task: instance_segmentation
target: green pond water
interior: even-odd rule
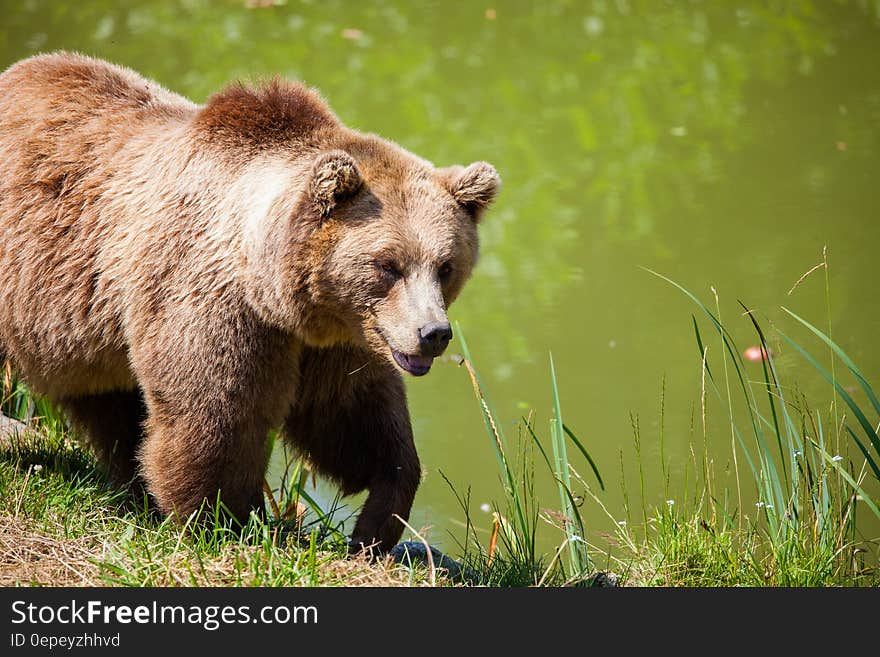
[[[631,417],[638,416],[647,505],[682,499],[694,476],[690,446],[702,455],[700,356],[690,316],[698,310],[682,293],[640,268],[647,267],[673,278],[713,304],[711,286],[719,293],[721,313],[742,350],[757,342],[737,299],[804,342],[827,362],[827,353],[779,309],[782,304],[822,327],[832,324],[834,336],[873,382],[880,382],[880,306],[875,286],[880,224],[880,2],[642,2],[621,0],[522,2],[289,2],[267,7],[217,1],[4,2],[0,28],[0,66],[54,48],[76,50],[124,64],[199,102],[230,80],[284,75],[318,87],[344,123],[380,134],[440,165],[486,159],[496,166],[505,182],[502,194],[483,222],[481,263],[450,315],[466,336],[477,368],[509,439],[531,408],[538,432],[546,440],[552,412],[549,353],[555,360],[564,419],[591,452],[608,485],[602,499],[615,519],[624,518],[621,470],[625,475],[631,508],[641,507]],[[472,516],[482,532],[490,529],[492,517],[480,508],[502,499],[498,469],[466,371],[448,359],[422,379],[408,381],[411,414],[425,474],[411,522],[437,544],[453,548],[465,517],[440,472],[463,494],[470,490]],[[777,365],[828,417],[830,390],[790,347],[777,353]],[[722,407],[710,404],[708,443],[721,489],[734,487],[729,471],[731,437]],[[582,509],[591,542],[614,524],[588,499]],[[540,506],[558,509],[557,493],[538,460]],[[665,379],[664,438],[669,474],[667,493],[660,465],[660,393]],[[801,276],[820,261],[828,246],[830,311],[822,269],[788,292]],[[587,463],[571,449],[573,465],[593,483]],[[756,502],[750,477],[744,472],[745,507]],[[712,365],[721,347],[704,325]],[[561,535],[548,527],[542,545],[550,551]],[[760,363],[745,363],[749,378],[762,378]]]

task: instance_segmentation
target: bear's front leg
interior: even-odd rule
[[[375,549],[380,553],[387,552],[396,545],[402,534],[404,527],[398,518],[408,519],[420,478],[417,457],[413,448],[412,455],[401,460],[399,465],[395,466],[397,472],[382,472],[368,484],[369,493],[357,521],[351,537],[350,548],[352,552]]]
[[[209,413],[197,413],[169,409],[162,412],[151,412],[147,425],[147,434],[140,451],[141,472],[148,489],[163,514],[175,513],[182,521],[199,509],[212,510],[219,497],[226,512],[242,525],[246,523],[251,511],[263,512],[262,482],[267,465],[266,426],[257,428],[231,424]],[[205,513],[203,520],[212,517],[212,513]]]
[[[296,345],[282,333],[263,327],[254,317],[208,308],[192,314],[177,313],[184,325],[159,325],[155,332],[160,338],[139,343],[145,346],[133,351],[136,374],[143,390],[148,412],[145,436],[138,455],[140,471],[151,495],[164,513],[175,513],[183,519],[204,505],[214,507],[218,497],[231,516],[244,525],[251,510],[264,511],[262,484],[268,462],[268,431],[281,425],[292,397],[296,378]],[[168,319],[179,319],[169,312]]]
[[[420,481],[421,471],[414,443],[403,382],[399,373],[389,364],[363,350],[349,346],[324,348],[303,348],[300,361],[300,385],[296,401],[286,422],[285,437],[323,474],[338,483],[346,496],[369,488],[369,494],[356,523],[351,539],[352,549],[374,548],[380,552],[389,551],[400,539],[404,526],[395,516],[408,520],[412,504]]]

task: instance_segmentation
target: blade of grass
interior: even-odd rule
[[[835,461],[833,457],[824,450],[819,447],[818,444],[811,440],[811,441],[826,462],[837,471],[840,475],[859,495],[868,508],[880,519],[880,510],[874,503],[871,498],[859,485],[839,462]]]
[[[877,463],[870,454],[863,442],[858,437],[848,425],[845,425],[845,429],[856,443],[858,447],[866,459],[867,463],[874,473],[875,477],[880,481],[880,468]]]
[[[591,468],[597,480],[601,490],[605,491],[605,487],[597,466],[587,451],[568,426],[563,424],[563,429],[565,433],[572,441],[587,461]]]
[[[700,355],[706,353],[706,348],[703,343],[701,335],[699,329],[697,321],[694,315],[691,315],[696,339],[698,346]],[[714,382],[712,374],[707,361],[705,367],[708,375],[710,379]]]
[[[556,476],[559,489],[561,506],[565,520],[565,530],[571,542],[571,551],[570,576],[575,577],[584,572],[588,565],[588,557],[581,545],[574,545],[579,538],[583,542],[583,527],[571,493],[571,485],[563,419],[560,402],[554,361],[551,352],[550,356],[551,388],[555,417],[551,424],[551,434],[554,456],[556,460]],[[579,535],[573,530],[576,526],[580,531]]]
[[[795,313],[783,306],[782,309],[812,332],[818,337],[828,346],[829,346],[856,378],[868,397],[872,404],[876,413],[880,416],[880,403],[871,386],[848,355],[832,340],[823,332]],[[827,377],[836,387],[836,377]]]
[[[553,466],[546,452],[541,443],[530,424],[524,419],[523,420],[524,424],[531,437],[542,455],[547,466],[549,471],[552,472],[553,470]]]

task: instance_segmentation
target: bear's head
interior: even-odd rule
[[[495,169],[485,162],[439,169],[388,142],[375,137],[358,135],[335,148],[323,150],[312,158],[296,214],[306,247],[293,266],[302,274],[296,287],[300,300],[307,298],[309,303],[300,306],[297,329],[307,343],[317,346],[350,341],[392,362],[399,369],[416,376],[427,374],[435,357],[443,353],[452,336],[447,310],[472,272],[478,253],[478,224],[486,207],[492,202],[501,184]]]

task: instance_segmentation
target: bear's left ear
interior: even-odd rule
[[[446,187],[452,195],[475,219],[479,219],[482,212],[494,199],[501,185],[500,177],[494,167],[486,162],[476,162],[465,168],[458,166],[450,167],[442,171],[443,180]]]
[[[338,202],[354,194],[361,187],[363,180],[353,157],[345,151],[339,150],[333,150],[320,154],[313,163],[309,182],[308,191],[312,201],[321,217],[327,218]]]

